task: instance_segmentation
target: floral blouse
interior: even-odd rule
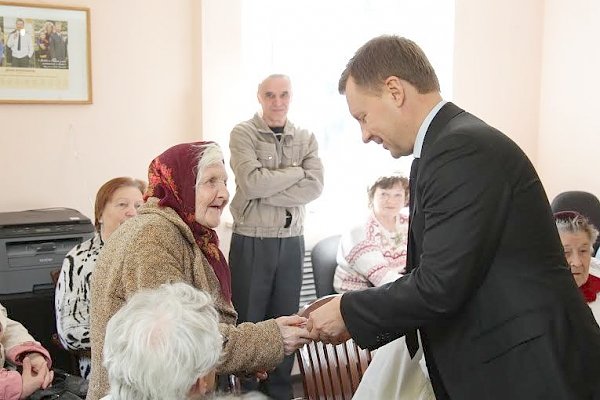
[[[390,232],[380,224],[372,212],[365,224],[355,228],[342,236],[338,250],[337,257],[338,266],[334,276],[334,287],[337,292],[342,293],[347,291],[358,290],[374,286],[379,286],[394,281],[404,273],[406,264],[406,257],[408,234],[408,216],[398,215],[395,231]]]

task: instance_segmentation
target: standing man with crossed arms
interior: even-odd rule
[[[258,113],[251,119],[236,125],[230,135],[231,166],[235,175],[236,192],[230,206],[234,221],[229,260],[232,277],[232,298],[240,322],[256,322],[285,315],[293,314],[298,311],[304,253],[303,227],[305,214],[305,205],[320,196],[323,188],[323,167],[318,155],[318,147],[314,134],[291,123],[287,118],[288,109],[292,96],[290,77],[278,74],[269,76],[259,84],[257,96],[262,108],[262,116]],[[260,384],[260,390],[274,399],[290,399],[292,395],[290,375],[294,356],[287,356],[279,367],[269,373],[268,379]]]

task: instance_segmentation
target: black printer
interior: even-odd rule
[[[90,238],[94,235],[94,227],[89,218],[74,209],[64,208],[54,208],[0,213],[0,294],[33,292],[36,287],[52,287],[50,271],[61,268],[64,257],[73,247]]]

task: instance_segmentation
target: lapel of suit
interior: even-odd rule
[[[422,236],[424,224],[422,209],[422,205],[420,201],[420,194],[419,185],[421,173],[426,165],[427,161],[428,150],[431,151],[432,145],[451,119],[465,111],[448,101],[439,111],[433,119],[429,126],[425,136],[417,171],[411,171],[411,180],[410,185],[415,185],[410,195],[414,197],[410,199],[411,206],[409,220],[409,236],[407,252],[407,272],[411,271],[419,265],[422,249]]]

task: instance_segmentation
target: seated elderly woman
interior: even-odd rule
[[[80,375],[85,379],[89,378],[91,361],[89,355],[82,354],[90,350],[89,332],[90,328],[90,277],[94,271],[97,258],[106,241],[123,222],[137,214],[137,210],[143,203],[143,195],[146,185],[143,181],[126,177],[118,177],[110,180],[102,185],[96,194],[95,207],[95,221],[96,233],[92,238],[78,245],[67,253],[62,266],[56,288],[55,299],[55,308],[57,331],[61,343],[66,349],[80,351],[79,362]]]
[[[154,159],[149,167],[149,185],[146,204],[139,209],[138,216],[126,222],[105,246],[98,260],[95,274],[92,280],[91,338],[92,344],[92,373],[87,398],[96,400],[108,393],[108,379],[106,370],[102,365],[102,351],[107,322],[123,305],[127,299],[140,290],[157,287],[164,283],[182,281],[207,292],[213,297],[220,321],[219,328],[224,339],[223,354],[217,369],[218,374],[253,374],[272,369],[282,361],[284,354],[288,355],[310,340],[309,332],[301,325],[307,320],[298,316],[281,317],[257,323],[244,323],[236,326],[237,314],[231,303],[231,284],[229,267],[218,245],[218,238],[214,228],[219,225],[222,212],[228,202],[227,177],[221,150],[216,144],[199,142],[176,145]]]
[[[53,379],[53,373],[50,369],[51,365],[51,359],[48,351],[32,338],[24,327],[19,323],[8,318],[6,310],[0,303],[0,399],[9,400],[25,399],[38,389],[45,389],[50,385]],[[22,366],[22,373],[5,369],[4,366],[6,361],[15,366]]]
[[[369,207],[371,212],[365,224],[359,226],[342,236],[338,250],[337,259],[338,264],[334,277],[334,288],[339,293],[387,284],[396,280],[405,273],[408,235],[408,217],[400,212],[408,203],[408,179],[400,176],[386,176],[378,178],[368,190]],[[434,398],[433,391],[427,376],[421,348],[412,359],[407,351],[404,336],[378,349],[352,398],[362,400],[393,398],[419,400],[430,400]]]
[[[124,306],[108,321],[103,353],[104,357],[104,366],[107,370],[110,384],[110,395],[103,398],[115,400],[146,399],[198,399],[214,389],[215,370],[221,354],[223,340],[218,327],[218,315],[208,294],[187,284],[179,282],[171,285],[164,284],[157,289],[140,291],[133,295]]]
[[[366,222],[343,235],[339,245],[337,257],[338,266],[334,276],[334,289],[339,293],[375,286],[379,286],[396,280],[405,270],[408,229],[408,217],[401,214],[401,210],[408,204],[408,181],[405,177],[397,176],[379,177],[368,190],[368,201],[371,212]]]
[[[596,259],[592,258],[592,247],[598,236],[598,230],[589,222],[587,218],[576,212],[572,211],[563,211],[554,214],[557,227],[567,261],[573,275],[575,282],[580,289],[586,301],[590,307],[597,322],[600,323],[600,300],[597,296],[600,291],[600,262]]]

